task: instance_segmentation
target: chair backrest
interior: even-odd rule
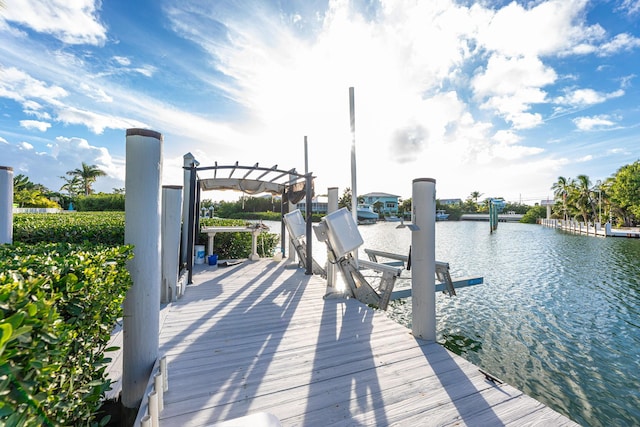
[[[336,256],[341,257],[348,253],[358,249],[364,242],[350,211],[344,207],[325,216],[322,220],[326,222],[328,231],[327,236]]]
[[[284,215],[284,221],[291,238],[298,239],[305,237],[306,233],[306,224],[303,216],[300,210],[298,209]]]

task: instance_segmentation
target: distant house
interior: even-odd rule
[[[328,210],[328,198],[325,194],[325,196],[317,196],[312,199],[312,213],[326,214]],[[306,201],[302,201],[296,204],[296,208],[303,212],[306,212]]]
[[[458,198],[454,199],[439,199],[439,200],[440,205],[445,205],[449,206],[456,205],[462,205],[462,200]]]
[[[372,205],[377,212],[384,214],[397,214],[398,212],[399,200],[400,196],[386,193],[374,192],[376,193],[368,193],[360,196],[363,200],[364,204]]]

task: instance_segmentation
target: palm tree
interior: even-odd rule
[[[478,201],[479,197],[483,194],[478,191],[474,191],[470,194],[470,198],[472,198],[477,205]]]
[[[82,168],[66,172],[67,175],[74,176],[78,177],[82,182],[84,190],[85,195],[91,194],[92,190],[91,185],[96,181],[97,177],[106,176],[106,173],[98,168],[96,165],[88,165],[82,161]]]
[[[83,185],[82,181],[80,177],[75,175],[71,178],[67,178],[63,176],[59,177],[64,180],[65,184],[60,187],[60,191],[67,191],[70,197],[74,197],[78,195],[83,189]]]
[[[581,214],[585,223],[588,223],[589,209],[593,212],[595,217],[595,210],[593,202],[590,178],[586,175],[578,175],[575,181],[575,188],[576,192],[575,205],[578,210],[579,214]]]
[[[567,198],[569,194],[571,187],[571,179],[568,179],[562,176],[559,176],[557,181],[552,185],[551,189],[554,190],[554,196],[556,200],[561,198],[562,204],[563,213],[563,217],[566,221],[567,217]]]

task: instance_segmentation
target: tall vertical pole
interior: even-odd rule
[[[307,136],[304,136],[305,185],[306,191],[305,198],[306,196],[306,235],[305,239],[307,256],[306,259],[305,274],[309,275],[313,274],[312,239],[313,241],[312,224],[313,205],[312,196],[312,178],[308,170],[308,151]]]
[[[432,341],[436,340],[435,282],[435,188],[436,180],[431,178],[419,178],[413,180],[412,197],[412,223],[416,226],[412,234],[411,258],[412,266],[412,333],[417,338]]]
[[[308,147],[307,136],[304,136],[304,153],[305,171],[305,175],[308,174],[309,170],[308,165]]]
[[[0,166],[0,244],[13,244],[13,167]]]
[[[329,187],[328,190],[328,201],[327,214],[331,213],[338,210],[338,187]],[[336,286],[337,274],[337,270],[335,264],[327,262],[327,288],[333,288]],[[329,256],[326,257],[329,259]]]
[[[357,215],[358,196],[357,187],[356,158],[356,149],[355,126],[355,99],[354,88],[350,86],[349,91],[350,126],[351,136],[351,183],[352,199],[351,203],[352,207],[352,215],[355,223],[357,224],[358,220]],[[358,258],[358,250],[353,251],[353,256],[357,266]]]
[[[183,186],[162,186],[162,214],[161,225],[162,229],[161,236],[162,244],[161,248],[162,258],[162,276],[161,303],[168,303],[177,299],[178,295],[177,283],[178,279],[179,269],[178,261],[180,257],[180,239],[182,198]]]
[[[199,165],[195,158],[191,153],[188,153],[183,156],[183,182],[182,215],[182,231],[181,254],[181,264],[184,265],[187,263],[188,255],[188,242],[189,228],[188,218],[190,206],[190,203],[193,203],[193,196],[191,192],[191,179],[192,167]]]
[[[310,173],[305,175],[306,185],[306,237],[305,241],[306,245],[306,266],[305,275],[313,275],[313,261],[312,242],[313,238],[312,225],[312,177]]]
[[[163,139],[161,133],[144,129],[126,129],[126,175],[125,243],[134,246],[134,258],[128,262],[128,268],[133,284],[127,293],[124,303],[123,332],[123,354],[122,403],[125,409],[133,410],[140,405],[154,364],[158,356],[159,340],[159,316],[161,285],[161,195],[162,151]]]

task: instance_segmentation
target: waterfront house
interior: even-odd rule
[[[398,212],[399,200],[400,196],[386,193],[378,192],[368,193],[361,196],[364,204],[371,205],[375,211],[384,215],[396,215]]]

